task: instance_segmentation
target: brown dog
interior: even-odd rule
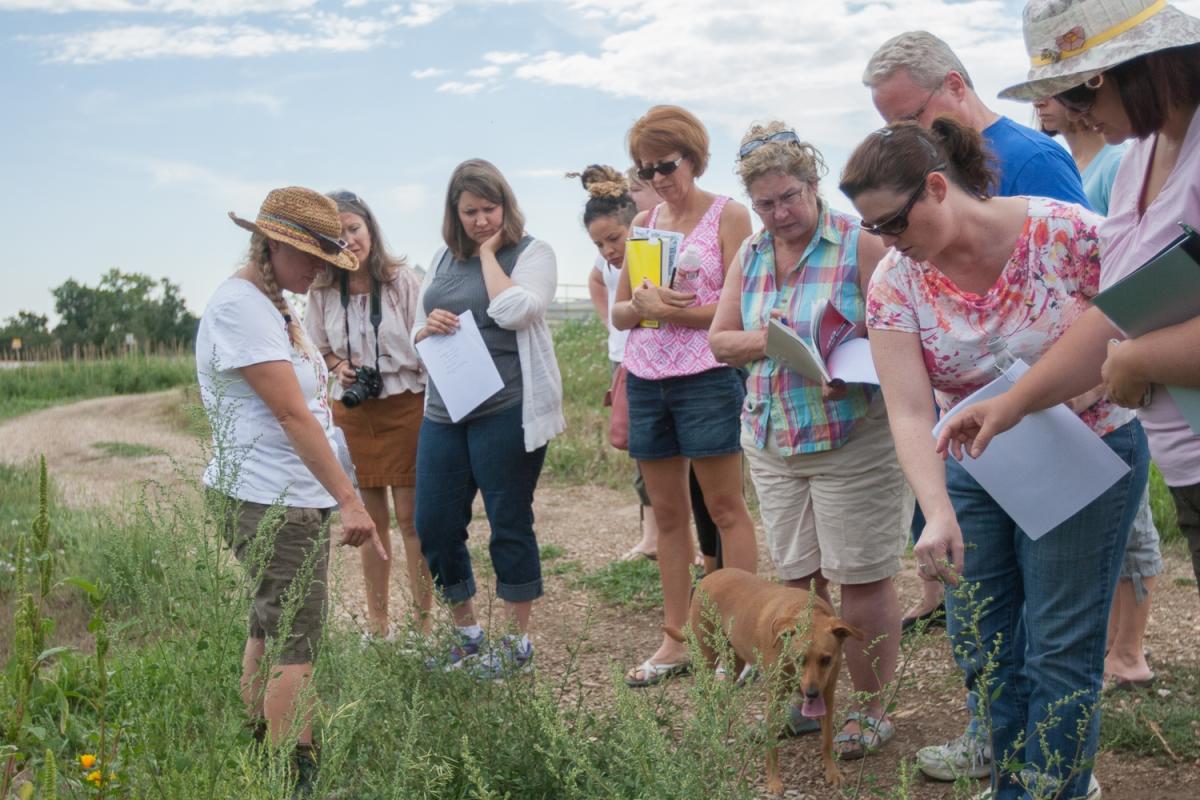
[[[735,664],[730,676],[738,676],[746,663],[756,664],[774,681],[768,692],[766,788],[773,795],[784,791],[779,772],[776,734],[783,726],[774,717],[798,689],[804,697],[802,711],[806,717],[821,717],[822,751],[826,780],[837,787],[843,779],[832,755],[834,698],[841,661],[843,640],[849,636],[862,640],[865,634],[836,617],[830,604],[807,591],[770,582],[740,569],[728,568],[713,572],[700,581],[691,599],[688,624],[710,669],[714,668],[723,638],[735,652]],[[684,641],[683,632],[665,627],[665,632],[678,641]],[[719,631],[714,625],[719,618]]]

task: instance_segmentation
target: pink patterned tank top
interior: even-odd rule
[[[633,328],[628,336],[623,364],[629,372],[640,378],[653,380],[697,374],[721,366],[708,345],[708,329],[692,328],[665,322],[658,328]],[[695,293],[694,307],[718,302],[724,280],[724,267],[718,232],[721,212],[730,198],[718,195],[693,230],[686,235],[679,252],[674,282],[675,290]],[[652,210],[646,224],[649,228],[655,226],[661,204]]]

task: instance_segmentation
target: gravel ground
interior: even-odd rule
[[[27,462],[43,452],[67,503],[79,507],[111,503],[135,491],[143,480],[179,481],[199,474],[203,459],[194,438],[181,431],[178,421],[179,389],[155,394],[95,399],[31,414],[0,424],[0,458],[11,463]],[[655,649],[660,635],[658,611],[633,611],[600,604],[590,592],[572,587],[565,576],[548,576],[546,595],[535,607],[535,637],[540,675],[552,681],[567,667],[569,649],[578,646],[577,665],[586,702],[604,704],[612,694],[612,671],[638,663]],[[862,764],[865,791],[885,790],[894,783],[900,759],[909,759],[921,745],[947,740],[960,732],[965,722],[962,693],[952,670],[946,638],[936,633],[922,638],[908,662],[895,713],[898,735],[881,753]],[[622,554],[636,539],[638,517],[635,495],[604,488],[543,486],[538,490],[535,508],[540,542],[559,545],[567,552],[556,563],[575,560],[585,572],[594,570]],[[1190,576],[1190,566],[1179,553],[1169,553],[1167,574],[1161,578],[1146,642],[1157,665],[1197,665],[1200,616],[1195,587],[1176,585],[1174,578]],[[1100,755],[1097,770],[1107,800],[1193,800],[1200,785],[1200,765],[1192,763],[1165,765],[1156,760],[1108,752]],[[787,797],[822,798],[831,796],[821,777],[816,736],[788,742],[780,750]],[[356,553],[335,547],[336,619],[351,626],[361,614],[363,591]],[[109,455],[96,444],[102,442],[121,442],[157,448],[164,454],[129,458]],[[912,797],[920,799],[953,797],[951,786],[917,780]],[[898,578],[904,606],[919,593],[918,580],[910,560]],[[479,509],[471,529],[473,542],[486,542],[486,524]],[[393,578],[393,605],[399,613],[407,602],[401,579]],[[486,616],[491,584],[483,580],[478,604]],[[845,765],[849,785],[853,785],[859,765]],[[760,548],[760,571],[767,573],[770,565]],[[682,682],[665,690],[683,695]]]

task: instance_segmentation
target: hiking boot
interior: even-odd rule
[[[445,655],[432,657],[426,660],[425,665],[429,670],[440,669],[446,671],[453,671],[478,658],[486,643],[486,636],[482,631],[476,636],[472,637],[467,635],[460,630],[455,630],[454,634],[455,640]]]
[[[304,800],[312,797],[317,783],[318,773],[318,749],[313,745],[297,744],[295,750],[293,758],[293,767],[296,777],[294,788],[292,794],[292,800]]]
[[[485,680],[503,680],[514,675],[532,670],[534,652],[533,643],[527,640],[522,642],[523,637],[512,635],[506,635],[501,638],[500,642],[490,648],[472,667],[473,674],[478,678]]]
[[[928,746],[918,750],[916,755],[917,765],[924,774],[935,780],[951,782],[962,776],[970,778],[981,778],[990,776],[992,763],[992,749],[989,743],[970,733],[964,733],[959,737],[943,745]]]

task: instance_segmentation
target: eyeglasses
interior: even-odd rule
[[[665,161],[650,165],[639,167],[636,173],[639,178],[644,181],[650,181],[656,172],[664,176],[672,174],[680,165],[685,158],[682,156],[672,161]]]
[[[738,155],[739,160],[743,159],[751,153],[767,143],[774,142],[789,142],[800,144],[800,140],[797,134],[791,130],[785,130],[771,134],[755,138],[746,142],[739,148]]]
[[[325,254],[336,255],[348,249],[348,244],[344,239],[331,237],[313,230],[312,229],[293,221],[288,221],[289,224],[294,226],[313,237],[320,248]]]
[[[909,224],[908,215],[925,191],[927,177],[934,172],[946,169],[946,164],[937,164],[924,174],[918,187],[900,210],[881,221],[874,224],[869,224],[864,220],[860,222],[860,227],[867,232],[881,236],[898,236],[906,230]]]
[[[898,117],[894,122],[916,121],[924,114],[933,97],[942,88],[940,84],[928,95],[924,101],[915,111],[908,115]]]
[[[1098,82],[1093,88],[1085,83],[1071,88],[1063,92],[1054,95],[1054,99],[1058,101],[1067,111],[1076,114],[1084,114],[1090,111],[1095,104],[1097,92],[1100,84]]]
[[[783,193],[774,200],[756,200],[751,203],[751,207],[762,217],[771,217],[779,209],[791,209],[799,205],[804,195],[803,186]]]

